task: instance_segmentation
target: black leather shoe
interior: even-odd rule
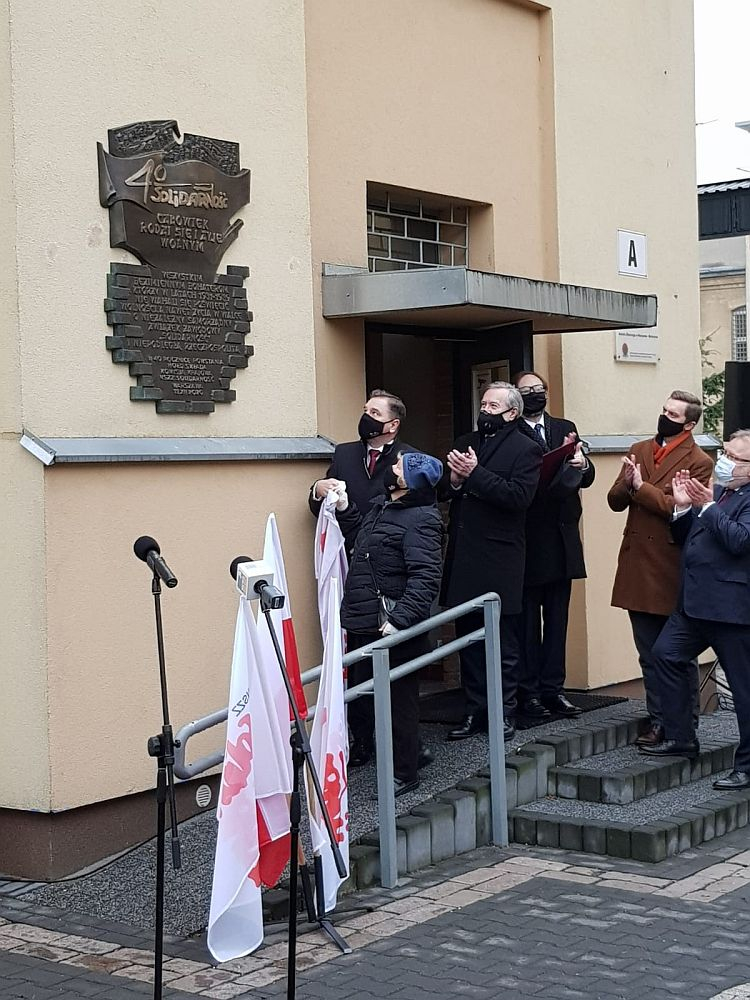
[[[738,790],[750,787],[750,773],[738,770],[732,770],[728,775],[713,782],[713,788],[719,790]]]
[[[411,781],[405,781],[396,777],[394,780],[394,795],[398,797],[418,788],[420,783],[418,779]]]
[[[487,731],[487,722],[486,717],[476,714],[469,714],[464,719],[461,725],[455,729],[451,730],[447,735],[448,741],[455,741],[465,739],[478,733]]]
[[[424,747],[420,747],[418,755],[417,766],[419,770],[435,762],[435,756],[432,751]]]
[[[646,755],[658,757],[677,756],[685,757],[689,759],[695,759],[699,753],[699,744],[697,740],[686,743],[673,740],[668,740],[656,746],[640,746],[640,751]]]
[[[523,718],[524,722],[528,722],[534,724],[542,724],[551,720],[552,714],[541,702],[539,698],[530,698],[522,703],[519,707],[518,712],[519,718]]]
[[[504,720],[504,739],[507,741],[511,739],[515,736],[516,732],[516,724],[514,719],[509,718]]]
[[[648,730],[635,739],[635,745],[640,748],[657,746],[663,742],[665,738],[665,733],[663,727],[658,724],[652,724]]]
[[[542,697],[541,703],[551,714],[554,718],[572,718],[581,715],[581,709],[571,703],[563,693],[551,697]]]
[[[350,748],[348,767],[355,768],[363,766],[370,762],[374,753],[374,745],[370,742],[355,740]]]

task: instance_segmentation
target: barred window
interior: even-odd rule
[[[398,194],[380,190],[372,190],[368,192],[367,211],[368,266],[370,271],[407,270],[467,265],[469,213],[466,205],[444,201],[431,203],[429,199],[416,194]]]
[[[742,306],[732,311],[731,342],[731,359],[734,361],[748,361],[747,344],[747,335],[746,306]]]

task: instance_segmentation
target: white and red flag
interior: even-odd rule
[[[340,600],[338,580],[334,577],[329,580],[326,615],[327,629],[324,637],[325,647],[316,708],[310,738],[313,762],[320,777],[326,810],[330,818],[337,843],[348,872],[349,868],[349,825],[347,768],[348,758],[348,743],[345,711],[342,639],[339,615]],[[343,879],[338,875],[322,813],[308,781],[308,800],[310,804],[310,825],[314,852],[321,857],[325,892],[325,908],[327,913],[336,906],[338,889]]]
[[[318,604],[322,635],[324,639],[328,633],[328,605],[330,580],[334,578],[338,580],[340,598],[348,572],[348,565],[343,534],[335,515],[335,506],[339,497],[335,491],[329,491],[321,505],[316,529],[314,555],[314,562],[318,591]]]
[[[267,521],[264,545],[263,560],[272,566],[274,574],[274,584],[285,596],[284,608],[271,612],[273,622],[282,650],[295,698],[295,702],[301,718],[306,719],[308,710],[302,685],[299,660],[282,549],[275,514],[271,513]],[[286,693],[283,698],[287,704],[286,715],[290,718]],[[273,663],[277,662],[274,655]]]
[[[262,904],[260,887],[263,873],[262,845],[258,829],[268,822],[264,814],[261,790],[273,789],[273,795],[287,801],[284,792],[291,790],[284,746],[289,733],[282,733],[262,664],[258,630],[248,601],[240,599],[236,626],[230,686],[225,756],[217,810],[218,832],[208,931],[208,947],[214,957],[221,962],[248,954],[257,948],[263,940]]]

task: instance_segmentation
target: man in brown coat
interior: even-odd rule
[[[643,677],[651,728],[636,741],[643,746],[655,746],[665,739],[659,688],[651,651],[664,625],[676,606],[680,580],[681,549],[673,542],[669,525],[673,513],[672,478],[680,470],[690,470],[690,475],[705,485],[710,481],[713,465],[709,456],[697,446],[692,433],[702,413],[702,402],[690,392],[673,391],[662,409],[656,437],[635,444],[631,456],[623,458],[623,467],[608,495],[609,506],[614,511],[628,510],[611,601],[612,606],[628,610]],[[698,677],[697,668],[691,672],[692,695],[696,713],[698,704]]]

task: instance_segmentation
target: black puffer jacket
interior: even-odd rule
[[[360,633],[376,633],[378,629],[378,589],[386,596],[397,600],[388,618],[397,629],[406,629],[427,619],[439,592],[442,570],[442,548],[443,524],[435,503],[434,490],[418,490],[409,492],[394,502],[383,496],[374,499],[365,518],[353,504],[345,511],[336,514],[347,541],[357,538],[346,582],[341,610],[341,623],[348,631]]]

